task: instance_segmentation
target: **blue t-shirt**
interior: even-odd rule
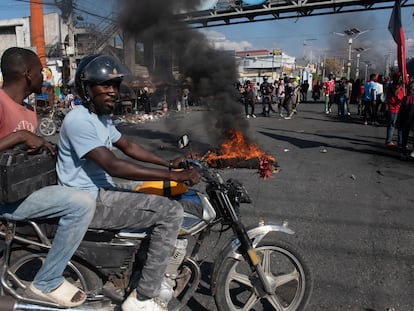
[[[366,101],[370,101],[375,99],[376,97],[376,82],[372,81],[368,81],[370,82],[365,83],[364,92],[364,100]]]
[[[104,188],[113,187],[112,177],[91,160],[88,159],[84,156],[93,149],[104,146],[112,151],[112,145],[121,138],[121,133],[115,128],[110,117],[106,115],[100,116],[90,112],[82,104],[78,108],[71,111],[65,116],[60,133],[58,160],[56,166],[59,184],[85,190],[97,196],[99,188]]]

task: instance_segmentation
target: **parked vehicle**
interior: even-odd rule
[[[287,311],[304,310],[312,289],[312,280],[308,266],[299,248],[285,241],[284,237],[295,234],[286,222],[279,225],[260,221],[258,225],[250,228],[244,227],[239,214],[240,203],[251,203],[245,187],[235,179],[225,181],[217,170],[209,168],[203,163],[189,158],[183,163],[184,167],[193,166],[200,170],[206,185],[204,193],[190,189],[185,194],[196,208],[187,209],[174,254],[170,261],[161,291],[160,298],[169,300],[169,310],[181,310],[196,291],[202,278],[201,262],[197,259],[203,244],[214,243],[208,238],[211,232],[232,230],[234,235],[225,244],[214,260],[214,268],[210,277],[212,293],[219,311],[253,310],[268,310]],[[148,236],[146,231],[127,231],[89,230],[66,270],[64,276],[87,293],[88,299],[83,305],[70,310],[119,310],[119,306],[128,294],[139,274],[135,273],[143,262]],[[61,310],[58,305],[24,297],[24,292],[45,257],[53,235],[53,224],[40,221],[14,222],[1,219],[0,242],[4,242],[0,278],[1,288],[0,311],[25,310]],[[184,147],[188,145],[189,141],[186,135],[180,139],[179,146]]]
[[[64,118],[67,112],[66,108],[61,108],[56,105],[54,105],[48,116],[41,119],[38,126],[38,129],[41,135],[46,137],[51,136],[58,132],[59,131],[62,124]]]

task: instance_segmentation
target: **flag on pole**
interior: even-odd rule
[[[405,38],[404,31],[402,26],[401,17],[401,13],[400,0],[396,0],[393,9],[390,19],[389,23],[388,28],[393,37],[393,38],[397,45],[397,57],[399,70],[403,78],[403,82],[405,83],[408,81],[407,76],[406,59]]]

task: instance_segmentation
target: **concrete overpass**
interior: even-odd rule
[[[382,1],[362,0],[363,1],[350,0],[269,0],[260,5],[242,5],[242,1],[238,0],[219,0],[214,8],[207,10],[177,14],[177,18],[191,25],[195,28],[201,28],[225,25],[283,19],[336,14],[387,9],[391,9],[394,5],[394,1]],[[414,0],[405,0],[401,1],[401,8],[414,6]]]

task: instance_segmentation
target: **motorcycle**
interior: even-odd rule
[[[182,310],[197,289],[202,278],[201,265],[203,261],[198,259],[202,246],[209,241],[209,233],[216,232],[222,233],[231,229],[234,235],[227,241],[214,260],[210,286],[218,311],[253,310],[303,310],[311,294],[312,282],[310,271],[299,248],[286,241],[282,237],[295,234],[286,221],[281,224],[266,223],[261,219],[258,225],[248,228],[243,225],[240,216],[240,204],[251,203],[247,190],[241,183],[234,179],[224,180],[218,170],[209,168],[205,163],[192,159],[186,159],[183,163],[184,167],[192,166],[199,170],[205,183],[205,193],[189,188],[183,195],[188,196],[191,202],[195,202],[196,209],[185,208],[185,214],[174,252],[166,271],[159,298],[168,301],[168,310]],[[139,268],[145,259],[145,251],[149,236],[148,231],[128,231],[88,230],[80,246],[65,270],[64,277],[87,293],[87,301],[81,306],[70,310],[117,310],[139,277]],[[1,219],[0,242],[4,243],[1,255],[0,282],[0,311],[36,310],[45,311],[60,310],[61,306],[25,296],[25,289],[32,280],[45,257],[53,236],[53,224],[36,220],[21,222],[8,221]],[[185,135],[179,140],[179,147],[183,148],[189,145],[189,137]]]
[[[48,117],[45,117],[40,120],[38,127],[38,129],[41,135],[46,137],[51,136],[58,132],[62,124],[64,118],[66,114],[67,113],[65,109],[63,109],[59,108],[55,105],[50,112]]]

